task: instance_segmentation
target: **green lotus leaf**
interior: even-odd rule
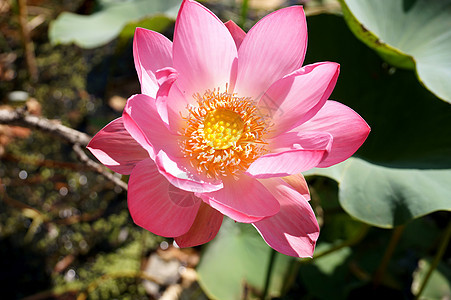
[[[357,157],[330,168],[313,170],[305,174],[329,176],[339,183],[339,201],[344,210],[355,218],[372,225],[387,228],[406,223],[415,218],[440,210],[451,211],[451,183],[451,106],[443,101],[433,101],[438,98],[422,87],[411,72],[399,69],[394,72],[372,51],[361,43],[349,32],[342,18],[335,16],[323,15],[308,18],[309,32],[309,46],[306,59],[308,63],[327,60],[341,62],[341,72],[337,85],[331,97],[351,107],[367,121],[371,128],[371,132],[367,140],[357,153]]]
[[[433,271],[421,296],[419,299],[447,299],[451,297],[451,285],[449,280],[451,277],[451,270],[447,264],[440,262],[437,268]],[[432,259],[423,259],[418,262],[418,267],[416,271],[413,275],[412,291],[414,295],[417,295],[419,291],[421,283],[423,282],[431,266]]]
[[[351,158],[346,161],[333,167],[313,170],[306,174],[311,175],[319,175],[329,177],[339,182],[339,201],[344,210],[354,217],[367,223],[378,227],[389,228],[406,223],[415,218],[440,210],[451,210],[451,201],[449,201],[451,176],[451,171],[446,169],[442,170],[426,170],[390,168],[376,165],[357,158]]]
[[[359,39],[375,50],[389,63],[396,67],[412,69],[416,69],[419,80],[440,99],[451,102],[451,50],[451,0],[340,0],[345,18],[350,28]]]
[[[66,12],[61,13],[50,25],[49,32],[50,41],[54,44],[62,43],[63,44],[72,42],[83,48],[93,48],[101,46],[111,41],[117,37],[128,23],[150,16],[155,16],[156,20],[152,23],[158,27],[155,22],[168,22],[160,17],[174,19],[180,5],[180,0],[153,1],[141,0],[133,0],[135,1],[115,2],[109,2],[103,5],[101,10],[91,15],[82,15]]]
[[[209,298],[216,299],[242,299],[246,291],[262,292],[265,281],[266,274],[272,249],[267,245],[259,234],[250,224],[242,224],[236,223],[229,219],[225,219],[219,232],[215,239],[208,244],[201,257],[201,261],[197,268],[200,285]],[[276,253],[275,260],[271,277],[271,281],[268,293],[272,296],[280,296],[282,290],[286,283],[286,280],[293,262],[294,258]]]

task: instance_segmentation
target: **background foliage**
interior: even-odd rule
[[[449,299],[451,295],[450,217],[451,203],[451,51],[451,1],[447,0],[323,0],[302,1],[308,17],[309,39],[306,63],[329,60],[341,63],[341,75],[331,98],[346,104],[362,115],[372,128],[369,138],[354,157],[338,166],[306,172],[312,197],[311,202],[321,227],[321,234],[313,259],[296,259],[273,252],[251,226],[226,219],[217,237],[206,246],[181,250],[173,246],[171,241],[155,236],[133,224],[126,207],[126,191],[80,161],[69,144],[41,131],[0,123],[0,285],[5,299],[176,299],[247,299],[266,298],[293,299],[369,299],[385,297],[400,299]],[[11,110],[26,105],[30,114],[56,120],[67,126],[92,135],[120,114],[127,97],[140,91],[134,69],[131,45],[134,28],[140,26],[161,32],[172,39],[173,23],[180,1],[108,0],[57,1],[53,0],[0,1],[0,109]],[[246,30],[269,11],[301,1],[208,0],[202,2],[224,21],[232,19]]]

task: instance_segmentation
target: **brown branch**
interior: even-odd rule
[[[78,144],[85,146],[90,142],[91,137],[88,135],[63,125],[57,121],[53,121],[45,118],[27,114],[26,108],[20,108],[12,111],[7,109],[0,109],[0,124],[15,125],[30,128],[36,129],[53,134],[63,139],[72,144]]]
[[[89,135],[63,125],[57,121],[53,121],[45,118],[27,114],[26,108],[21,108],[14,110],[0,109],[0,124],[13,125],[36,129],[52,134],[62,139],[71,144],[73,149],[80,161],[94,171],[100,174],[118,186],[127,191],[127,184],[114,174],[109,171],[104,167],[87,156],[82,147],[85,147],[91,139]]]
[[[109,172],[101,165],[95,162],[88,157],[83,150],[79,144],[74,144],[73,147],[74,152],[76,153],[80,161],[84,163],[93,170],[102,175],[106,178],[114,183],[118,186],[125,190],[129,189],[128,188],[127,183],[123,182],[120,177],[118,177],[114,174]]]

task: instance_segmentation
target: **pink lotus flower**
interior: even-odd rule
[[[96,134],[87,148],[105,165],[120,174],[130,174],[128,196],[129,210],[136,224],[158,235],[174,238],[180,247],[200,245],[213,239],[219,230],[224,214],[237,222],[252,223],[270,247],[284,254],[299,257],[312,256],[319,231],[315,216],[308,202],[310,198],[306,183],[301,173],[314,167],[327,167],[347,159],[362,145],[370,130],[365,121],[350,108],[328,99],[335,85],[339,72],[339,64],[331,62],[322,62],[302,67],[307,45],[307,32],[305,15],[302,6],[287,7],[270,14],[258,22],[247,34],[231,21],[224,24],[210,11],[195,1],[186,0],[182,3],[176,22],[173,42],[158,33],[140,28],[136,30],[134,42],[134,60],[143,92],[129,98],[121,117],[113,121]]]

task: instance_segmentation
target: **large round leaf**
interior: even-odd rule
[[[380,227],[388,228],[405,223],[414,218],[419,217],[438,210],[451,210],[451,202],[449,196],[451,192],[451,170],[426,170],[389,168],[372,164],[357,158],[351,158],[346,161],[333,167],[313,170],[306,174],[327,176],[339,182],[339,200],[342,207],[351,215],[367,223]]]
[[[302,266],[300,270],[300,275],[308,291],[318,299],[333,299],[337,300],[346,299],[346,289],[342,288],[345,286],[348,273],[348,268],[345,262],[351,254],[351,250],[350,247],[344,247],[329,254],[323,257],[316,259],[310,264]],[[319,252],[332,248],[330,244],[323,243],[318,245],[316,251]]]
[[[344,209],[356,218],[373,225],[388,228],[437,210],[451,210],[451,183],[451,105],[441,101],[433,101],[436,97],[420,85],[411,72],[402,70],[393,71],[384,66],[383,61],[369,49],[357,41],[347,29],[342,19],[335,16],[316,16],[308,18],[309,30],[309,47],[306,60],[310,62],[327,60],[340,62],[341,66],[341,73],[332,97],[356,110],[368,122],[372,129],[369,137],[357,154],[361,159],[352,159],[340,165],[326,169],[318,169],[308,173],[330,176],[339,182],[339,200]]]
[[[243,296],[250,291],[262,292],[272,249],[266,244],[256,230],[249,224],[242,224],[236,223],[229,219],[225,219],[217,236],[213,241],[209,243],[202,255],[201,261],[197,268],[200,284],[205,293],[211,298],[216,299],[243,299]],[[277,253],[271,277],[271,283],[269,289],[269,294],[273,296],[279,296],[283,287],[294,258]]]
[[[344,15],[351,29],[361,40],[374,49],[385,59],[390,63],[398,67],[411,68],[415,65],[418,76],[421,82],[436,95],[443,100],[451,102],[451,53],[451,0],[341,0]]]
[[[451,106],[443,101],[434,101],[438,99],[420,84],[411,72],[399,69],[394,70],[386,66],[380,58],[372,51],[363,45],[349,32],[341,17],[322,15],[308,18],[309,32],[309,46],[306,59],[308,63],[327,60],[341,63],[340,76],[331,98],[348,105],[361,115],[368,123],[372,130],[358,155],[366,160],[392,167],[428,169],[443,168],[451,169],[451,121]]]
[[[50,41],[55,44],[62,43],[74,43],[83,48],[94,48],[105,44],[111,41],[119,35],[126,24],[132,21],[137,20],[150,15],[154,16],[161,15],[155,21],[166,23],[168,22],[160,17],[163,15],[167,18],[175,18],[179,6],[181,1],[177,0],[153,1],[141,0],[133,0],[122,2],[113,2],[107,5],[102,6],[101,10],[91,15],[82,15],[66,12],[61,13],[56,20],[50,24],[49,33]],[[156,29],[160,28],[156,25]]]
[[[451,284],[450,280],[451,276],[451,270],[446,263],[439,263],[438,267],[433,271],[421,296],[419,299],[450,299],[451,295]],[[413,275],[412,292],[414,295],[418,295],[421,284],[424,280],[431,266],[432,259],[423,259],[418,262],[418,267],[416,271]]]

